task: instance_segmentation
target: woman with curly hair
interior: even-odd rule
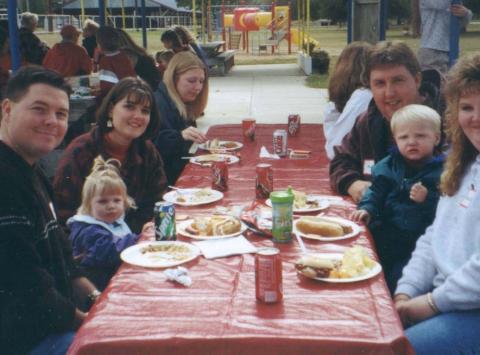
[[[434,222],[419,239],[411,259],[405,268],[395,293],[394,301],[403,324],[407,327],[406,334],[417,354],[479,353],[480,345],[478,331],[480,325],[480,225],[480,53],[470,57],[462,58],[449,73],[446,86],[447,110],[447,132],[451,147],[441,179],[441,190],[444,195],[440,198]]]

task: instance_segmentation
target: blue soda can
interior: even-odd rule
[[[175,208],[174,204],[169,202],[162,201],[155,203],[154,210],[155,236],[156,241],[171,241],[176,240],[176,231],[175,212]]]

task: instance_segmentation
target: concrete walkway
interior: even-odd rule
[[[301,115],[302,123],[323,123],[323,112],[327,98],[327,89],[313,89],[305,86],[306,77],[296,64],[276,64],[274,65],[248,65],[234,66],[231,71],[224,77],[210,77],[209,82],[209,101],[205,112],[205,116],[197,121],[199,128],[205,130],[211,125],[219,124],[240,123],[243,118],[255,118],[258,123],[286,123],[289,114],[296,113]]]

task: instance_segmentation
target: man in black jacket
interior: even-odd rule
[[[99,294],[90,282],[79,274],[73,260],[68,240],[57,223],[52,199],[53,193],[47,180],[35,163],[55,148],[62,140],[67,129],[70,88],[57,73],[35,66],[20,69],[10,80],[7,86],[6,98],[2,103],[2,120],[0,128],[0,349],[12,354],[35,353],[61,354],[66,352],[76,330],[87,315],[76,306],[95,298]]]

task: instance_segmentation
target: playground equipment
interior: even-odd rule
[[[272,48],[270,53],[274,53],[282,40],[287,40],[288,44],[288,53],[291,53],[291,44],[292,40],[291,31],[291,25],[290,6],[280,6],[272,5],[271,11],[263,11],[259,8],[255,7],[246,7],[234,8],[232,13],[226,15],[224,6],[222,9],[223,21],[222,32],[224,40],[228,40],[226,32],[228,31],[228,37],[229,48],[235,48],[234,40],[235,36],[232,36],[232,31],[241,32],[242,46],[243,50],[249,51],[249,32],[258,31],[262,29],[266,29],[271,31],[271,35],[266,39],[262,41],[258,44],[258,51],[267,51],[268,47]]]

